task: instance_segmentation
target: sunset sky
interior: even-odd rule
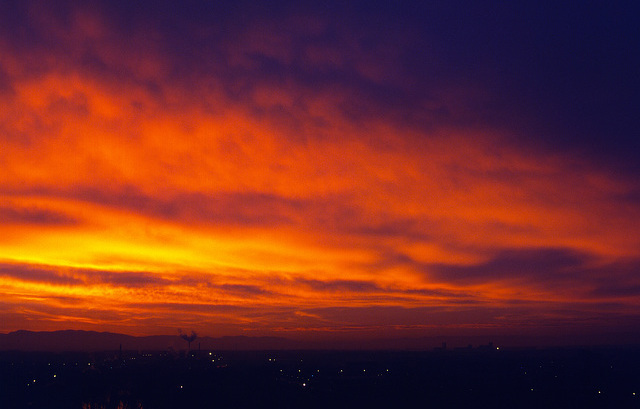
[[[206,335],[280,336],[297,339],[358,339],[469,335],[547,336],[566,343],[640,338],[640,30],[632,2],[550,5],[460,1],[387,2],[39,1],[8,0],[0,3],[0,331],[78,329],[117,332],[134,335],[177,334],[180,329]]]

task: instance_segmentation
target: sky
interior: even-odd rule
[[[394,2],[288,1],[8,1],[0,3],[0,331],[79,329],[146,335],[195,331],[203,335],[281,336],[296,339],[366,340],[382,338],[469,336],[545,337],[559,343],[640,340],[640,34],[633,2],[573,4],[453,1]]]

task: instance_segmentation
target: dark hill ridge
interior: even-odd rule
[[[280,337],[254,337],[246,336],[200,337],[191,343],[191,349],[234,351],[263,350],[384,350],[431,350],[442,345],[445,340],[449,350],[472,345],[476,348],[488,345],[491,341],[495,346],[516,347],[528,347],[640,345],[640,336],[635,333],[604,334],[583,337],[578,340],[573,338],[562,339],[540,336],[536,337],[514,336],[438,336],[411,338],[375,338],[344,340],[336,339],[319,339],[311,341],[294,340]],[[178,335],[135,336],[106,332],[74,330],[47,331],[39,332],[20,330],[5,334],[0,333],[0,351],[31,351],[72,352],[117,351],[121,345],[123,350],[134,351],[149,351],[186,350],[189,344]]]
[[[121,345],[123,350],[138,351],[147,351],[186,350],[189,344],[178,335],[134,336],[116,333],[76,330],[68,330],[36,332],[22,330],[0,335],[0,351],[35,351],[70,352],[117,351]],[[355,350],[377,350],[381,349],[398,350],[430,350],[443,342],[442,337],[401,338],[387,339],[303,341],[277,337],[226,336],[216,338],[204,336],[198,338],[191,343],[191,349],[237,351],[260,350],[330,350],[334,349]],[[488,343],[485,339],[474,339],[468,338],[460,339],[450,338],[450,345],[479,345]]]
[[[134,336],[116,333],[76,330],[68,330],[36,332],[21,330],[5,334],[0,334],[0,351],[32,351],[71,352],[116,351],[122,346],[122,350],[137,351],[165,351],[171,349],[176,351],[188,349],[188,343],[178,335]],[[262,350],[333,350],[337,349],[352,350],[430,350],[441,345],[444,339],[440,337],[407,338],[352,340],[329,340],[303,341],[277,337],[226,336],[216,338],[204,336],[198,338],[191,343],[191,349],[237,351]],[[449,337],[450,346],[484,345],[488,342],[485,338],[458,338]]]
[[[121,345],[124,350],[187,350],[187,342],[178,335],[136,336],[106,332],[74,330],[49,331],[39,332],[21,330],[5,334],[0,334],[0,350],[7,351],[13,350],[20,351],[101,351],[118,350]],[[199,348],[206,349],[231,350],[286,349],[303,349],[302,343],[283,338],[273,337],[252,337],[239,336],[235,337],[223,337],[217,338],[207,337],[197,338],[190,346],[195,350]]]

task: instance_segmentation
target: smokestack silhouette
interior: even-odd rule
[[[191,342],[198,338],[197,334],[193,331],[192,330],[190,335],[188,335],[180,330],[179,330],[181,338],[188,342],[188,347],[189,353],[191,349],[190,348]]]

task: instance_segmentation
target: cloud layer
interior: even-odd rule
[[[2,330],[28,329],[99,328],[135,334],[171,333],[187,327],[204,334],[287,334],[293,336],[405,336],[484,333],[487,328],[500,334],[550,333],[559,326],[580,334],[599,330],[628,331],[638,319],[640,247],[640,207],[636,157],[638,125],[631,95],[637,88],[637,38],[623,9],[582,10],[589,25],[566,9],[483,8],[440,4],[378,7],[276,3],[272,6],[187,3],[59,2],[5,2],[0,39],[0,291]]]

